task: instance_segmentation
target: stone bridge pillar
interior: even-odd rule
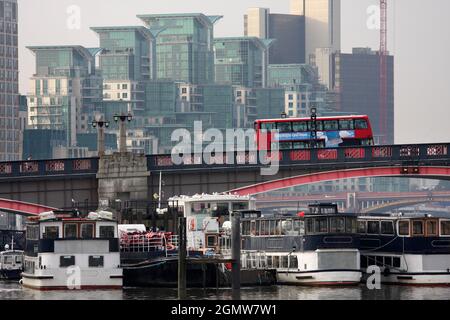
[[[150,174],[147,168],[147,159],[145,155],[124,152],[101,156],[99,162],[99,167],[97,175],[98,183],[98,188],[99,208],[115,209],[118,214],[123,213],[126,201],[140,201],[149,199],[148,192],[148,177]]]

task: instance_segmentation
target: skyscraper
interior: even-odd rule
[[[244,15],[244,32],[245,36],[257,37],[263,39],[272,39],[277,41],[269,48],[269,64],[292,64],[305,63],[305,21],[303,16],[287,14],[272,14],[269,9],[263,8],[249,8],[246,15]]]
[[[91,51],[81,46],[37,46],[28,48],[36,55],[36,72],[32,77],[30,83],[30,92],[28,96],[28,125],[30,129],[61,130],[66,132],[66,147],[73,147],[77,145],[77,133],[85,132],[90,122],[91,111],[101,100],[101,92],[102,82],[95,69],[95,58]]]
[[[19,104],[18,81],[18,11],[17,0],[0,0],[0,59],[0,161],[18,160],[20,158],[19,145]]]
[[[214,60],[213,51],[214,23],[221,19],[221,16],[209,16],[199,13],[192,14],[160,14],[138,15],[138,18],[142,19],[147,26],[152,29],[163,29],[157,38],[156,54],[157,58],[157,78],[181,81],[196,84],[204,84],[214,82]]]
[[[394,143],[394,57],[388,54],[387,61],[388,70],[387,111],[387,132],[380,132],[379,92],[380,84],[379,78],[380,62],[379,53],[368,48],[354,48],[352,53],[338,53],[333,55],[333,67],[334,85],[340,88],[340,111],[343,112],[357,114],[364,114],[369,116],[376,140],[385,135],[387,143]]]
[[[101,53],[99,57],[101,70],[103,78],[103,97],[105,102],[122,101],[130,105],[129,111],[134,112],[139,112],[144,110],[145,99],[143,82],[152,79],[156,79],[156,48],[155,37],[149,29],[141,26],[128,26],[124,27],[96,27],[90,28],[99,35],[100,45],[102,49]]]
[[[215,82],[221,84],[228,84],[249,87],[265,87],[266,85],[268,58],[267,60],[268,49],[272,41],[262,39],[255,37],[229,37],[225,38],[214,38],[215,65]]]
[[[339,51],[341,47],[341,0],[291,0],[291,14],[305,16],[306,42],[306,58],[308,63],[310,55],[315,54],[315,50],[318,48],[330,48],[334,52]]]

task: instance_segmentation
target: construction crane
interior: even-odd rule
[[[380,112],[379,119],[379,128],[381,136],[381,144],[387,144],[388,117],[387,110],[388,109],[387,92],[388,81],[387,76],[388,72],[387,61],[387,54],[388,56],[387,48],[387,0],[380,0],[380,48],[379,52],[380,64],[380,92],[379,97],[380,101],[379,112]]]

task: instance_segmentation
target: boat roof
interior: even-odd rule
[[[218,192],[213,194],[196,194],[192,196],[183,195],[172,197],[168,199],[169,203],[177,201],[179,203],[191,202],[210,201],[246,201],[255,200],[249,195],[243,196],[236,194],[223,193],[219,194]]]

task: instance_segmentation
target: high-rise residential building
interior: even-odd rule
[[[330,48],[334,52],[341,51],[341,0],[291,0],[291,6],[290,13],[294,15],[305,16],[306,50],[306,62],[309,62],[309,57],[314,54],[317,48]]]
[[[93,116],[93,110],[100,107],[102,92],[102,78],[96,73],[95,62],[95,57],[92,53],[93,51],[80,46],[37,46],[28,48],[36,55],[36,73],[31,77],[30,90],[28,97],[28,125],[30,129],[48,129],[65,131],[67,147],[75,147],[77,143],[77,133],[87,132]]]
[[[102,49],[99,59],[99,65],[103,78],[103,98],[105,102],[112,101],[122,101],[129,104],[129,111],[140,114],[144,109],[144,86],[143,82],[156,78],[156,42],[154,34],[147,28],[140,26],[125,26],[123,27],[93,27],[90,29],[98,34],[100,42],[99,45]]]
[[[0,96],[0,161],[19,160],[20,156],[19,109],[18,74],[18,9],[17,0],[0,0]]]
[[[225,38],[214,38],[215,67],[215,82],[219,84],[228,84],[249,87],[266,87],[268,58],[268,49],[272,42],[270,39],[266,40],[255,37],[229,37]]]
[[[246,15],[244,15],[244,35],[247,36],[257,37],[263,39],[271,39],[276,40],[269,50],[269,64],[282,64],[305,63],[305,20],[303,16],[286,14],[276,14],[270,13],[270,10],[265,8],[249,8]]]
[[[157,70],[156,74],[158,79],[181,81],[194,84],[206,84],[214,82],[214,55],[213,51],[214,23],[221,19],[223,16],[209,16],[199,13],[192,14],[159,14],[137,15],[150,28],[156,30],[162,29],[157,38],[156,53],[157,61],[156,65]]]
[[[339,88],[340,98],[339,107],[339,111],[348,113],[368,115],[373,129],[376,141],[381,137],[385,135],[387,143],[394,143],[394,58],[391,54],[387,56],[387,67],[388,71],[387,76],[387,132],[380,132],[380,112],[379,108],[380,104],[380,83],[379,79],[380,69],[380,58],[377,51],[373,51],[369,48],[354,48],[351,54],[349,53],[334,54],[333,59],[333,66],[334,86]]]
[[[263,39],[269,38],[269,23],[270,9],[266,8],[248,8],[247,13],[244,17],[244,36],[250,36],[257,37]]]
[[[324,114],[334,108],[333,101],[330,101],[329,92],[327,88],[319,83],[316,69],[310,65],[304,64],[283,64],[281,65],[269,65],[268,70],[268,86],[283,88],[285,91],[284,112],[290,117],[304,117],[309,116],[311,107],[317,108],[319,114]]]

